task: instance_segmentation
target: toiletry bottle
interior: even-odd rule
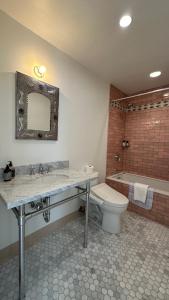
[[[12,161],[9,161],[8,164],[12,172],[12,176],[14,179],[15,175],[15,168],[13,166]]]
[[[122,147],[125,148],[126,146],[126,140],[123,140],[122,143]]]
[[[3,172],[3,177],[4,181],[10,181],[12,178],[12,171],[9,166],[9,164],[7,164]]]

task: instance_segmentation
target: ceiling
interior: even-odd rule
[[[9,15],[38,35],[56,47],[60,49],[98,75],[106,81],[113,84],[129,95],[138,91],[169,84],[169,0],[65,0],[43,0],[39,1],[31,0],[0,0],[0,8]],[[126,13],[132,15],[133,19],[132,25],[125,29],[119,27],[119,18]],[[147,74],[156,70],[162,70],[162,76],[151,80]]]

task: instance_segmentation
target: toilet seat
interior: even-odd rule
[[[105,205],[108,206],[122,207],[128,205],[129,200],[125,196],[114,189],[110,187],[106,184],[104,183],[102,183],[92,187],[91,190],[91,195],[95,196],[103,200]]]

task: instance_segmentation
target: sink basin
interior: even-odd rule
[[[52,185],[59,184],[59,183],[67,181],[69,178],[69,176],[64,174],[55,174],[50,173],[46,174],[42,174],[30,175],[20,176],[16,176],[15,179],[6,184],[17,186],[24,185],[29,185],[34,184],[32,185],[41,184],[47,184]]]
[[[52,174],[48,173],[44,175],[42,175],[42,176],[46,177],[44,176],[49,177],[54,177],[64,179],[65,178],[69,178],[69,176],[64,174],[54,174],[56,173]]]
[[[22,176],[16,176],[13,180],[9,182],[9,184],[16,185],[20,185],[32,183],[33,179],[30,175],[26,175]]]
[[[49,174],[45,175],[41,175],[41,176],[36,178],[35,181],[35,183],[50,184],[57,184],[62,182],[67,181],[67,180],[69,177],[69,176],[62,174]]]

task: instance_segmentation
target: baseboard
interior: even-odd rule
[[[73,220],[80,216],[80,213],[77,211],[67,215],[60,219],[46,226],[27,236],[26,235],[25,242],[25,249],[29,248],[30,247],[34,244],[38,242],[41,238],[53,232],[57,229],[61,227],[65,224],[72,220]],[[17,255],[18,255],[18,242],[16,242],[12,244],[4,248],[5,249],[0,250],[0,264],[4,263],[5,262],[11,258]]]

